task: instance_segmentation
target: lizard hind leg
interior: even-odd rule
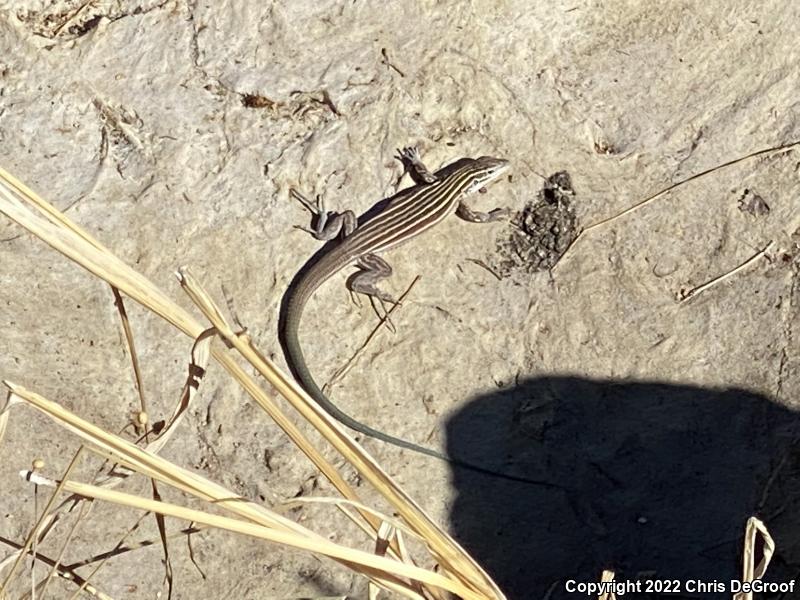
[[[391,295],[377,287],[377,283],[381,280],[390,277],[392,273],[392,267],[383,259],[375,254],[366,254],[358,259],[356,265],[360,270],[350,276],[347,281],[347,286],[351,291],[363,294],[391,304],[399,304]]]

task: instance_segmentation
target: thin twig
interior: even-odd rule
[[[59,553],[51,567],[51,569],[44,582],[41,591],[41,597],[46,598],[46,591],[50,581],[59,570],[60,565],[67,548],[77,530],[78,525],[81,523],[85,507],[92,505],[87,503],[82,503],[81,512],[68,531],[65,539],[61,546]],[[78,448],[67,470],[61,477],[68,480],[72,464],[77,461],[84,448],[83,444]],[[37,554],[34,549],[34,556]]]
[[[378,332],[390,318],[391,314],[399,307],[415,285],[419,280],[421,276],[417,275],[395,304],[388,310],[364,341],[345,364],[337,370],[323,387],[323,390],[326,394],[330,387],[339,381],[350,369],[360,354],[372,340]]]
[[[22,560],[29,550],[35,538],[37,538],[41,527],[53,505],[56,499],[60,494],[64,484],[77,462],[81,452],[77,452],[66,469],[64,479],[58,485],[45,506],[37,522],[29,533],[23,546],[5,579],[0,587],[0,590],[7,589],[9,584]]]
[[[132,331],[122,295],[116,287],[111,286],[115,299],[115,304],[119,313],[131,357],[137,391],[139,397],[141,414],[148,414],[140,368]],[[163,556],[163,563],[165,570],[165,579],[168,585],[168,591],[167,596],[168,600],[172,599],[173,581],[172,566],[166,534],[166,527],[163,515],[154,514],[162,544]],[[154,500],[161,500],[157,482],[151,478],[151,492]],[[145,443],[149,443],[150,437],[146,425],[143,438]]]
[[[60,577],[77,585],[86,585],[82,590],[102,600],[112,600],[112,598],[89,583],[78,574],[66,566],[58,564],[58,561],[52,559],[40,552],[37,552],[36,559],[50,566],[56,566]],[[24,545],[10,539],[4,538],[0,536],[0,542],[20,551],[24,548]]]
[[[686,290],[682,289],[678,291],[677,298],[680,303],[686,302],[700,293],[716,285],[729,278],[738,272],[744,269],[752,263],[765,255],[774,244],[771,240],[764,248],[733,269],[712,279],[705,283],[693,288]]]
[[[796,449],[791,446],[786,449],[779,460],[777,465],[772,469],[767,481],[762,492],[760,500],[756,511],[761,514],[766,504],[772,486],[788,460],[795,450]]]
[[[481,267],[487,271],[495,277],[498,281],[502,281],[503,277],[482,260],[471,258],[467,258],[466,260]]]
[[[392,63],[388,55],[388,52],[386,48],[381,48],[381,52],[383,59],[383,64],[384,64],[398,73],[401,77],[405,77],[405,73]]]
[[[126,540],[133,532],[137,530],[140,525],[148,515],[147,511],[138,516],[133,526],[128,529],[123,535],[112,550],[102,559],[99,562],[85,579],[77,590],[70,596],[69,600],[77,600],[81,592],[85,590],[88,585],[90,585],[90,580],[95,577],[101,568],[105,565],[109,558],[115,555],[114,551],[122,547]],[[67,479],[60,481],[60,484],[64,484]]]
[[[136,385],[137,393],[139,397],[140,409],[143,413],[147,414],[147,409],[141,372],[132,331],[122,295],[116,287],[110,286],[115,299],[115,305],[118,310],[130,356]],[[149,441],[146,434],[145,439]]]
[[[781,152],[791,150],[800,144],[800,139],[789,143],[760,150],[728,161],[702,171],[670,185],[636,203],[613,216],[605,218],[586,227],[576,236],[562,254],[558,264],[560,264],[576,243],[586,234],[594,229],[623,217],[645,206],[671,191],[688,183],[714,172],[762,155]]]
[[[150,547],[159,542],[155,539],[144,539],[144,540],[121,546],[118,544],[112,549],[87,557],[75,562],[63,565],[64,569],[71,571],[97,562],[101,560],[118,556],[141,549]],[[187,536],[205,530],[206,526],[189,526],[170,533],[168,537],[172,539],[182,536]]]

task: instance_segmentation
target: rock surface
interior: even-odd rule
[[[790,451],[800,397],[800,177],[800,75],[797,39],[800,5],[786,1],[629,2],[286,2],[11,2],[0,0],[0,163],[187,307],[172,273],[183,264],[238,318],[262,350],[283,364],[276,334],[278,304],[286,284],[320,244],[294,226],[308,226],[308,214],[287,194],[291,186],[322,197],[328,209],[363,211],[406,184],[394,148],[416,143],[430,167],[464,156],[497,155],[512,161],[514,175],[477,198],[481,209],[504,205],[524,215],[555,173],[567,172],[573,191],[567,220],[581,233],[549,271],[527,268],[532,255],[518,254],[518,268],[495,269],[518,230],[508,224],[470,225],[454,219],[386,256],[395,272],[387,288],[397,295],[422,275],[392,319],[397,332],[381,329],[330,395],[358,419],[399,436],[557,483],[561,488],[534,488],[479,478],[368,439],[364,442],[391,474],[495,574],[510,598],[567,597],[564,580],[597,581],[604,566],[616,569],[620,579],[736,576],[745,518],[758,513],[776,538],[778,557],[769,576],[782,582],[799,568],[797,459]],[[0,377],[26,386],[115,432],[124,428],[139,405],[119,320],[107,287],[2,216],[0,223]],[[219,369],[211,369],[185,425],[164,456],[267,504],[296,496],[333,493],[279,431]],[[194,567],[183,537],[171,543],[177,597],[291,598],[365,594],[365,582],[333,564],[246,539],[206,532],[193,535]],[[33,523],[33,488],[16,474],[41,456],[51,476],[62,473],[79,443],[36,413],[16,408],[0,447],[0,536],[21,542]],[[377,323],[368,302],[349,303],[344,273],[329,280],[310,303],[301,332],[311,368],[323,383],[354,354]],[[191,342],[132,303],[130,312],[153,421],[168,416],[182,388]],[[114,598],[152,597],[165,588],[158,544],[110,560],[92,582]],[[68,565],[113,547],[138,516],[100,505],[77,533],[64,560]],[[295,514],[338,540],[356,535],[328,509],[305,508]],[[146,518],[132,539],[157,539],[154,521]],[[54,581],[51,594],[70,594],[75,587]],[[57,556],[57,536],[41,551]],[[561,253],[565,244],[551,235],[547,243]],[[146,481],[129,489],[148,494]]]

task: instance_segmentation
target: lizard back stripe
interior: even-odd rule
[[[485,169],[467,165],[451,173],[441,181],[421,186],[406,197],[402,197],[396,204],[391,204],[376,217],[365,223],[343,242],[355,257],[374,252],[378,253],[401,244],[438,223],[454,211],[466,188],[473,178],[481,174]]]

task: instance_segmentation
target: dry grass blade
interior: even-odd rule
[[[80,519],[76,519],[63,542],[59,554],[57,555],[48,575],[43,581],[40,592],[41,596],[45,597],[46,592],[49,585],[53,578],[58,574],[62,559],[80,523]],[[61,479],[68,479],[83,453],[84,447],[80,446],[74,455],[63,475]],[[56,495],[60,493],[59,488],[54,492],[52,500],[55,500]],[[48,511],[44,510],[42,515],[43,519],[47,516]],[[42,537],[45,537],[43,532]]]
[[[391,315],[400,307],[405,299],[419,280],[421,276],[417,275],[412,281],[403,293],[399,296],[397,300],[381,318],[364,340],[360,346],[355,350],[350,358],[339,368],[332,374],[329,380],[323,387],[323,391],[327,394],[329,387],[337,383],[354,365],[358,358],[376,336],[390,320]]]
[[[752,582],[761,578],[766,572],[775,549],[774,541],[762,521],[755,517],[750,517],[747,522],[745,531],[741,582]],[[752,591],[734,593],[733,600],[752,600],[754,595]],[[759,535],[763,545],[761,560],[756,564],[756,552]]]
[[[258,538],[324,555],[344,563],[355,563],[371,571],[378,580],[391,580],[395,577],[409,578],[451,591],[467,600],[479,600],[483,597],[470,591],[445,576],[417,567],[362,551],[351,549],[329,541],[310,532],[283,531],[258,524],[227,517],[92,485],[73,481],[56,482],[28,472],[22,474],[38,485],[62,486],[64,490],[82,496],[155,513]]]
[[[388,516],[364,504],[344,499],[336,498],[312,497],[298,497],[282,502],[280,505],[282,509],[287,510],[303,505],[312,504],[330,504],[335,506],[340,510],[344,512],[348,512],[347,507],[353,507],[361,511],[367,512],[373,515],[383,523],[391,525],[398,530],[406,533],[419,540],[419,536],[406,525],[398,520]]]
[[[208,363],[210,339],[197,341],[193,349],[189,375],[182,391],[181,397],[169,421],[157,438],[145,446],[147,450],[156,454],[167,442],[181,421],[183,415],[198,387],[198,374],[203,372]],[[72,511],[75,505],[67,500],[63,502],[56,508],[51,510],[52,502],[48,505],[35,529],[38,533],[40,543],[49,534],[60,514],[65,509]],[[7,586],[28,546],[24,545],[19,552],[13,553],[0,562],[0,572],[8,562],[15,561],[5,581],[0,587],[0,591]],[[114,487],[122,483],[127,475],[123,467],[114,469],[114,473],[97,479],[103,486]],[[7,406],[0,413],[0,426],[4,426],[8,421],[13,401],[9,401]],[[59,561],[66,548],[66,540],[58,559],[51,564],[51,576],[58,568],[61,575],[66,576],[60,569]],[[89,576],[85,580],[75,576],[75,580],[81,579],[80,590],[87,589]],[[84,514],[86,506],[81,507],[81,516],[73,525],[73,531]],[[46,591],[49,578],[41,589],[42,595]],[[71,463],[70,468],[83,448],[81,447]],[[63,478],[68,478],[69,468]],[[105,456],[113,462],[113,456]],[[162,544],[166,542],[162,537]],[[102,592],[96,592],[102,596]]]
[[[216,332],[279,391],[308,422],[315,426],[338,451],[388,500],[414,531],[424,538],[439,563],[450,573],[475,590],[479,590],[490,598],[503,598],[502,594],[489,578],[455,541],[444,533],[404,491],[396,485],[367,452],[359,445],[288,376],[256,349],[248,337],[236,334],[231,326],[223,318],[221,312],[195,279],[184,268],[179,274],[183,286],[189,296],[212,324]],[[258,392],[254,390],[253,398],[267,411],[273,410],[275,406]],[[295,441],[306,454],[312,453],[313,449],[306,440]],[[363,517],[374,526],[379,525],[371,516],[362,513]],[[269,413],[279,424],[283,414]],[[230,371],[235,378],[240,379],[235,371]]]
[[[45,564],[56,568],[59,576],[64,579],[72,582],[88,594],[101,600],[114,600],[111,596],[100,590],[72,570],[68,569],[62,565],[59,565],[57,561],[41,553],[37,553],[36,559]],[[12,547],[18,551],[22,549],[22,544],[18,544],[8,539],[2,538],[3,543]],[[4,588],[0,585],[0,600],[8,600]]]
[[[29,550],[44,533],[50,522],[48,518],[50,511],[62,490],[62,486],[59,485],[49,499],[35,525],[31,530],[24,544],[16,553],[9,556],[6,560],[13,560],[14,561],[5,579],[0,586],[0,591],[6,589],[14,576],[24,557]],[[80,452],[77,452],[69,464],[65,472],[65,476],[69,475],[79,459]],[[4,566],[0,563],[0,570]]]
[[[36,408],[59,424],[100,450],[100,454],[133,470],[150,478],[163,482],[184,492],[229,510],[242,517],[265,526],[278,528],[287,531],[310,532],[295,522],[237,495],[197,474],[173,464],[166,460],[139,447],[134,444],[80,418],[60,405],[10,382],[5,382],[11,391],[10,403],[24,402]]]
[[[614,582],[615,576],[615,572],[607,569],[602,572],[600,584]],[[616,596],[613,592],[609,591],[603,591],[598,598],[598,600],[616,600]]]
[[[559,264],[575,246],[581,240],[593,230],[624,217],[646,206],[670,192],[691,182],[697,180],[717,171],[722,170],[752,159],[768,155],[775,155],[794,151],[800,144],[800,140],[794,140],[789,142],[755,151],[742,156],[736,157],[675,182],[635,203],[627,208],[609,217],[604,218],[585,227],[572,241],[562,254]]]
[[[417,596],[407,583],[397,578],[405,577],[457,593],[462,597],[480,600],[485,597],[475,593],[449,578],[418,567],[334,544],[302,526],[260,506],[252,503],[197,475],[180,468],[157,456],[152,455],[133,444],[81,419],[59,405],[16,385],[6,382],[12,391],[12,401],[29,403],[60,424],[111,455],[113,459],[146,476],[164,482],[251,521],[247,522],[206,513],[114,491],[104,487],[74,482],[60,482],[65,490],[89,498],[95,498],[183,519],[196,523],[222,528],[326,555],[350,566],[356,565],[372,579],[384,587],[403,592],[409,597]],[[25,475],[38,484],[56,484],[26,471]],[[377,564],[372,558],[381,558]]]
[[[440,529],[421,508],[380,469],[379,465],[334,422],[285,374],[259,352],[248,338],[234,333],[206,293],[184,272],[180,278],[184,287],[222,337],[264,377],[360,472],[361,476],[378,490],[414,532],[423,537],[434,558],[439,562],[443,573],[473,593],[466,596],[487,599],[503,599],[503,595],[487,575],[456,542]],[[117,258],[107,248],[20,182],[0,168],[0,211],[70,259],[166,320],[196,341],[206,329],[147,279]],[[357,502],[359,497],[335,469],[307,439],[275,403],[235,360],[231,353],[212,344],[211,354],[242,386],[256,403],[264,409],[331,482],[344,497]],[[156,467],[131,454],[130,466],[151,477],[165,476]],[[376,533],[382,523],[369,513],[361,511],[360,515]],[[184,474],[187,479],[181,481],[189,489],[197,482],[191,480],[192,474]],[[258,513],[249,503],[237,498],[236,503]],[[73,430],[81,435],[88,432],[79,428]],[[0,415],[0,428],[4,422]]]
[[[688,301],[703,292],[712,287],[733,276],[737,273],[745,269],[759,258],[765,257],[775,243],[771,240],[765,247],[734,268],[700,285],[687,290],[680,290],[677,295],[678,301],[682,303]]]

